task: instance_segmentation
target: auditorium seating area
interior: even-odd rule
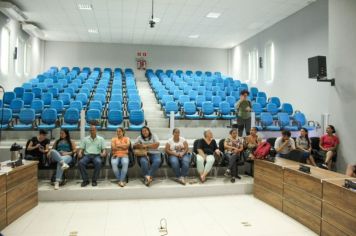
[[[252,109],[255,113],[256,122],[258,130],[276,131],[285,130],[296,131],[303,127],[313,131],[314,127],[313,122],[308,122],[303,112],[293,110],[294,109],[291,103],[282,103],[279,97],[267,97],[266,93],[255,87],[250,87],[246,84],[232,78],[223,76],[220,72],[213,73],[209,71],[204,72],[188,70],[184,72],[180,70],[175,71],[158,69],[155,71],[148,69],[146,75],[148,81],[155,94],[157,101],[161,106],[166,117],[169,117],[171,110],[175,115],[175,119],[189,119],[194,120],[199,119],[214,119],[231,120],[236,119],[235,108],[235,104],[239,100],[241,91],[245,90],[249,90],[249,100],[252,101]]]
[[[1,128],[13,130],[25,130],[42,129],[51,130],[55,128],[60,127],[70,130],[79,130],[81,110],[85,110],[86,129],[88,129],[90,124],[95,123],[98,129],[114,131],[119,127],[123,127],[129,130],[140,130],[145,123],[144,115],[141,98],[138,91],[133,70],[128,68],[124,70],[116,67],[113,72],[111,68],[102,69],[97,67],[92,70],[88,67],[81,68],[75,66],[70,70],[67,66],[60,69],[52,66],[49,70],[24,84],[20,87],[16,87],[12,92],[5,92],[0,106],[4,107],[0,110],[0,117],[2,117]]]

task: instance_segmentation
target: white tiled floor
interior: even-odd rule
[[[3,232],[4,236],[69,236],[71,232],[77,232],[76,236],[116,236],[120,235],[149,236],[160,235],[158,231],[159,223],[161,218],[166,218],[168,223],[168,235],[188,236],[199,235],[229,236],[242,235],[275,236],[284,235],[292,236],[303,235],[316,235],[305,227],[277,210],[249,195],[232,196],[197,198],[186,198],[162,200],[132,200],[110,201],[66,202],[41,202],[38,206],[10,225]],[[244,226],[243,222],[247,222],[251,226]]]

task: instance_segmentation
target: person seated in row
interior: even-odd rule
[[[348,176],[355,178],[356,178],[356,164],[354,165],[349,164],[347,167],[345,175],[346,174]]]
[[[208,175],[212,168],[215,161],[215,159],[214,155],[222,156],[221,155],[221,153],[213,136],[212,132],[209,128],[204,131],[204,138],[200,140],[199,141],[197,147],[197,170],[199,174],[200,181],[203,183],[206,181],[206,176]]]
[[[300,135],[299,136],[296,140],[296,149],[300,151],[302,153],[304,161],[305,159],[306,161],[306,163],[311,165],[316,166],[316,164],[314,158],[311,153],[312,150],[311,141],[308,135],[308,130],[304,128],[303,127],[300,131]]]
[[[135,154],[138,159],[144,179],[144,183],[147,187],[152,183],[154,175],[159,168],[161,164],[161,154],[159,150],[159,141],[158,137],[154,134],[152,134],[151,130],[146,126],[141,129],[141,134],[137,137],[133,146],[134,150],[135,150]]]
[[[331,169],[332,161],[333,157],[337,154],[337,150],[339,143],[339,139],[335,133],[336,133],[335,127],[332,125],[328,125],[326,129],[326,133],[322,136],[321,136],[319,145],[320,149],[321,150],[317,153],[323,158],[324,163],[322,165],[323,168],[327,169]]]
[[[49,147],[50,141],[47,137],[47,133],[48,134],[46,130],[40,129],[38,135],[34,137],[33,137],[29,140],[27,142],[25,150],[25,159],[28,160],[32,160],[39,161],[39,165],[42,166],[47,166],[49,165],[48,160],[46,156],[49,151]]]
[[[130,140],[129,138],[125,136],[125,132],[123,128],[119,127],[117,130],[117,137],[112,138],[111,143],[111,150],[112,152],[111,163],[113,171],[120,187],[124,187],[126,184],[126,178],[128,170],[129,163],[129,159],[128,155],[130,144]],[[121,167],[119,170],[119,165],[121,165]]]
[[[180,135],[180,131],[178,128],[174,128],[173,131],[173,137],[170,138],[167,143],[165,147],[165,151],[168,156],[168,160],[174,172],[176,177],[176,181],[184,185],[186,184],[186,178],[188,175],[191,158],[191,156],[188,152],[189,150],[187,141],[182,137]]]
[[[231,178],[231,182],[233,183],[235,182],[235,178],[241,179],[241,178],[238,174],[238,170],[237,161],[241,158],[242,158],[241,154],[243,151],[244,146],[244,142],[243,138],[238,136],[238,130],[236,129],[231,129],[229,133],[229,137],[225,139],[224,144],[225,154],[229,162],[228,167],[226,170],[224,175]]]
[[[57,190],[59,189],[59,184],[62,178],[63,172],[69,168],[69,164],[73,161],[74,154],[76,153],[76,145],[74,141],[72,141],[68,130],[66,129],[61,129],[60,134],[60,138],[55,141],[52,148],[48,153],[48,158],[52,161],[57,162],[56,176],[54,184],[54,189]]]
[[[254,153],[258,146],[262,141],[262,139],[258,136],[257,129],[256,127],[252,127],[250,130],[250,135],[246,136],[244,142],[244,155],[247,160],[254,160],[255,158]]]
[[[284,130],[281,132],[282,136],[276,139],[274,147],[277,153],[277,157],[287,158],[289,154],[291,151],[296,149],[295,145],[295,141],[291,138],[291,132],[286,130]]]
[[[92,178],[92,186],[97,186],[97,180],[99,176],[102,163],[102,159],[106,157],[105,142],[103,137],[97,135],[97,130],[95,125],[90,125],[90,135],[86,137],[82,140],[80,144],[80,148],[78,153],[78,157],[80,160],[78,164],[79,170],[81,174],[83,182],[81,183],[81,187],[86,187],[89,183],[89,179],[87,171],[87,166],[90,162],[94,164],[94,172]]]

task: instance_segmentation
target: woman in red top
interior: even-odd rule
[[[319,146],[321,151],[320,152],[321,156],[324,158],[324,162],[322,166],[327,169],[331,169],[332,159],[336,154],[337,152],[337,148],[339,144],[339,139],[335,134],[336,132],[334,126],[330,125],[326,127],[326,134],[325,134],[320,138],[320,142]]]

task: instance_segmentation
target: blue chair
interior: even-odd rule
[[[132,110],[129,115],[129,123],[128,130],[135,131],[140,131],[145,124],[146,123],[144,118],[144,114],[143,110]]]
[[[185,102],[189,102],[190,101],[190,97],[187,95],[181,95],[178,100],[179,105],[182,106],[183,106]]]
[[[224,101],[226,100],[226,95],[225,91],[223,91],[219,90],[218,92],[217,90],[216,96],[220,96],[223,102]]]
[[[276,104],[272,103],[268,103],[266,107],[266,111],[270,113],[272,116],[274,120],[277,120],[278,119],[277,114],[279,110],[278,109]]]
[[[63,103],[64,108],[67,109],[69,106],[71,101],[71,97],[69,93],[60,93],[58,99],[62,101]]]
[[[258,93],[257,91],[257,96],[255,97],[264,97],[267,101],[267,96],[265,92],[259,91]]]
[[[221,102],[222,102],[222,100],[220,96],[213,96],[212,98],[212,102],[215,110],[218,110]]]
[[[255,87],[251,87],[250,90],[250,94],[254,97],[252,98],[256,98],[259,91],[258,88]]]
[[[3,96],[3,104],[5,108],[9,107],[11,103],[11,101],[15,99],[16,98],[16,94],[13,92],[5,92]]]
[[[64,106],[63,101],[59,100],[53,100],[51,103],[50,108],[55,109],[57,113],[58,117],[63,115],[64,110]]]
[[[184,95],[184,94],[183,90],[178,90],[174,91],[173,97],[175,101],[179,100],[179,97],[183,95]]]
[[[195,101],[196,97],[198,96],[198,92],[194,90],[189,91],[189,95],[188,93],[189,96],[191,101]]]
[[[23,95],[24,106],[25,108],[29,108],[31,106],[32,102],[34,99],[34,93],[30,92],[25,92]]]
[[[235,111],[236,98],[233,96],[227,96],[226,99],[227,102],[229,103],[231,111]]]
[[[255,116],[256,120],[260,120],[260,116],[263,111],[263,109],[261,105],[262,104],[257,103],[253,103],[252,106],[252,110],[255,114]]]
[[[117,101],[110,101],[108,105],[108,111],[114,110],[118,110],[122,111],[122,103],[121,103]]]
[[[99,101],[91,101],[89,104],[88,108],[89,110],[94,109],[96,109],[100,111],[101,113],[103,109],[102,103]]]
[[[0,119],[1,129],[7,129],[9,126],[10,121],[11,123],[12,117],[12,110],[8,108],[2,108],[4,109],[0,109]]]
[[[101,118],[101,114],[100,110],[96,109],[91,109],[86,112],[86,122],[85,129],[88,130],[89,130],[91,124],[94,123],[98,123]],[[96,124],[97,129],[101,129],[102,128],[101,124]]]
[[[262,128],[269,131],[279,131],[280,129],[280,127],[273,124],[273,118],[271,114],[267,112],[263,112],[262,111],[260,120]]]
[[[228,120],[235,119],[236,117],[236,116],[231,114],[231,110],[230,105],[227,101],[222,101],[224,102],[220,102],[219,106],[219,110],[220,118]]]
[[[30,83],[23,83],[22,87],[23,87],[25,92],[31,92],[32,90],[32,84]]]
[[[11,111],[12,109],[12,114],[13,118],[19,118],[19,114],[22,109],[24,108],[24,103],[22,99],[15,99],[11,101],[10,106]]]
[[[75,99],[75,101],[80,101],[82,103],[82,107],[85,108],[86,108],[86,107],[88,100],[88,96],[84,93],[81,93],[77,94],[77,95]]]
[[[204,118],[207,119],[216,119],[219,117],[215,114],[215,110],[212,102],[203,102],[202,107],[202,113]]]
[[[189,95],[189,93],[192,89],[192,87],[190,86],[185,86],[183,89],[183,91],[185,95]]]
[[[293,111],[294,113],[292,105],[289,103],[283,103],[281,107],[281,112],[287,113],[291,118],[293,115]]]
[[[82,102],[80,101],[72,101],[70,104],[69,108],[73,108],[78,110],[79,114],[83,108]]]
[[[168,103],[167,101],[165,108],[164,107],[165,115],[166,117],[170,117],[170,114],[172,110],[174,113],[175,118],[181,118],[181,115],[179,113],[179,107],[177,102],[173,101],[169,101]]]
[[[308,124],[305,116],[304,113],[298,112],[296,112],[293,117],[295,123],[297,124],[298,128],[299,129],[304,128],[310,131],[315,129],[315,127]]]
[[[206,100],[204,95],[198,95],[195,100],[196,105],[198,109],[201,109],[202,107],[203,102],[207,101]]]
[[[73,98],[75,97],[75,89],[70,87],[64,89],[64,93],[69,93],[72,99]]]
[[[49,88],[48,91],[48,93],[51,93],[55,99],[58,98],[59,93],[59,89],[57,88],[52,87],[54,88]]]
[[[103,104],[106,104],[106,96],[104,94],[96,93],[93,98],[94,101],[99,101]]]
[[[45,108],[49,108],[53,99],[53,97],[52,93],[43,93],[41,99],[43,100]]]
[[[70,108],[66,110],[64,114],[63,125],[62,123],[61,128],[69,130],[77,130],[79,129],[79,125],[80,115],[79,110],[75,108]]]
[[[268,103],[274,103],[276,105],[277,109],[280,109],[281,103],[279,98],[277,97],[271,97],[268,99]]]
[[[141,104],[139,102],[135,101],[129,101],[127,105],[127,110],[129,114],[132,110],[141,110]]]
[[[257,97],[256,99],[256,103],[259,103],[260,104],[262,108],[265,108],[267,104],[266,98],[264,97]]]
[[[213,92],[211,91],[206,90],[205,93],[206,102],[207,101],[212,101]]]
[[[108,122],[107,126],[107,130],[114,131],[116,131],[118,127],[123,127],[123,114],[121,109],[119,110],[115,109],[111,109],[108,114],[107,121]]]
[[[46,108],[48,109],[44,109],[41,115],[41,124],[38,125],[38,129],[40,129],[51,130],[56,128],[57,116],[58,118],[57,110],[53,108]]]
[[[38,118],[40,117],[44,108],[44,104],[42,100],[33,100],[31,104],[31,110],[32,108],[35,112],[35,117]]]
[[[298,126],[296,126],[290,125],[290,118],[288,114],[286,113],[278,113],[278,123],[282,130],[294,131],[298,131]]]
[[[16,95],[16,98],[23,98],[23,93],[24,95],[25,89],[22,87],[16,87],[15,86],[14,91]]]
[[[184,114],[185,118],[190,119],[199,119],[200,117],[198,113],[197,115],[197,110],[196,106],[194,102],[185,102],[183,106]]]
[[[16,130],[29,130],[33,129],[33,125],[35,121],[35,112],[33,109],[29,108],[25,108],[21,110],[19,114],[19,124],[15,124],[13,128]]]

